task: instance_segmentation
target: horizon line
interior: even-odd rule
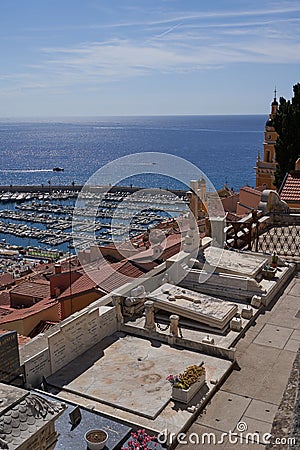
[[[22,116],[0,116],[0,120],[35,120],[39,119],[43,120],[48,119],[68,119],[72,118],[77,119],[92,118],[96,118],[120,117],[124,118],[129,117],[198,117],[217,116],[221,117],[228,116],[253,116],[268,115],[267,111],[266,113],[232,113],[212,114],[214,113],[206,114],[178,113],[179,114],[110,114],[78,115],[56,115]]]

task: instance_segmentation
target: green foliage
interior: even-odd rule
[[[281,97],[280,100],[278,111],[273,121],[275,130],[279,134],[275,147],[277,166],[275,174],[275,184],[278,189],[281,185],[283,180],[287,172],[289,172],[294,169],[295,162],[300,155],[300,82],[293,86],[294,95],[291,101]]]

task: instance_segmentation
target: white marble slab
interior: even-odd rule
[[[193,291],[189,289],[177,287],[167,283],[166,283],[151,293],[148,297],[149,298],[154,301],[155,307],[165,310],[210,326],[223,329],[234,316],[238,310],[238,308],[236,304],[211,296]]]
[[[262,268],[267,262],[267,258],[264,256],[252,255],[245,253],[236,252],[228,250],[221,249],[214,247],[209,247],[204,252],[206,260],[212,267],[216,267],[216,270],[221,272],[247,276],[254,277]]]

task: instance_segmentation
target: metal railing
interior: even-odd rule
[[[271,214],[265,215],[254,210],[249,216],[238,222],[232,222],[226,229],[226,247],[229,248],[267,253],[271,254],[275,252],[280,256],[291,257],[300,257],[300,215],[296,214]]]
[[[294,257],[300,257],[300,225],[296,223],[293,224],[287,223],[286,224],[276,225],[266,230],[263,234],[258,237],[258,252],[269,253],[273,253],[275,252],[279,255],[287,257],[289,256]]]

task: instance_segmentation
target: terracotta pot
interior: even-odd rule
[[[93,450],[99,450],[103,449],[105,445],[108,438],[106,431],[99,429],[92,429],[94,430],[89,430],[86,432],[84,437],[88,447],[88,449]]]

